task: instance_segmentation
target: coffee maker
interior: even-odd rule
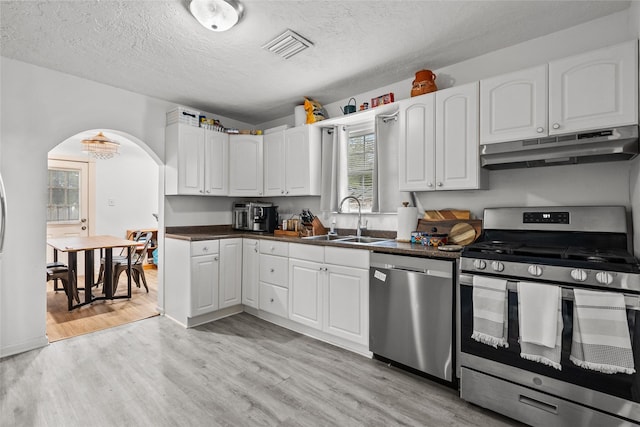
[[[233,228],[239,230],[274,233],[272,232],[278,227],[278,217],[277,206],[273,206],[272,203],[260,202],[234,202],[233,207]]]

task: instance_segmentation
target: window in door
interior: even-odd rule
[[[48,190],[47,223],[61,223],[71,221],[75,222],[80,220],[80,170],[58,169],[49,169],[48,174]]]

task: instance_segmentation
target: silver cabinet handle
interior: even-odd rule
[[[433,183],[432,182],[428,182],[427,186],[429,187],[433,187]]]
[[[270,302],[273,303],[274,302],[274,298],[270,298]]]
[[[270,270],[271,273],[274,273],[275,271],[272,267]]]
[[[560,128],[560,124],[556,123],[554,123],[552,127],[554,128],[552,129],[558,129]]]
[[[442,182],[438,182],[437,185],[438,187],[442,187],[443,185],[443,183]]]
[[[256,248],[254,248],[255,253],[258,253],[258,249]]]
[[[281,190],[281,194],[284,194],[284,190]]]
[[[543,127],[539,127],[535,130],[539,133],[543,133],[544,132],[544,128]]]
[[[219,257],[214,257],[214,261],[218,261],[219,259]]]
[[[203,247],[202,251],[204,252],[208,252],[209,250],[209,248],[205,246],[206,247]]]

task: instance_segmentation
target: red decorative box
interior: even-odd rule
[[[394,95],[393,93],[390,93],[383,95],[376,98],[372,98],[371,101],[371,108],[374,108],[380,105],[387,104],[394,102]]]

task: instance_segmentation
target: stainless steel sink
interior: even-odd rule
[[[338,243],[357,244],[378,244],[376,243],[391,241],[387,238],[382,238],[366,236],[344,236],[332,235],[326,234],[328,235],[323,235],[304,237],[301,239],[305,240],[326,241],[330,241]]]
[[[343,239],[348,238],[348,236],[343,236],[333,235],[325,234],[327,235],[321,235],[304,237],[301,239],[305,240],[326,241],[331,241]]]
[[[337,242],[342,243],[366,244],[374,244],[391,240],[387,238],[383,238],[364,236],[350,236],[345,238],[337,239]]]

